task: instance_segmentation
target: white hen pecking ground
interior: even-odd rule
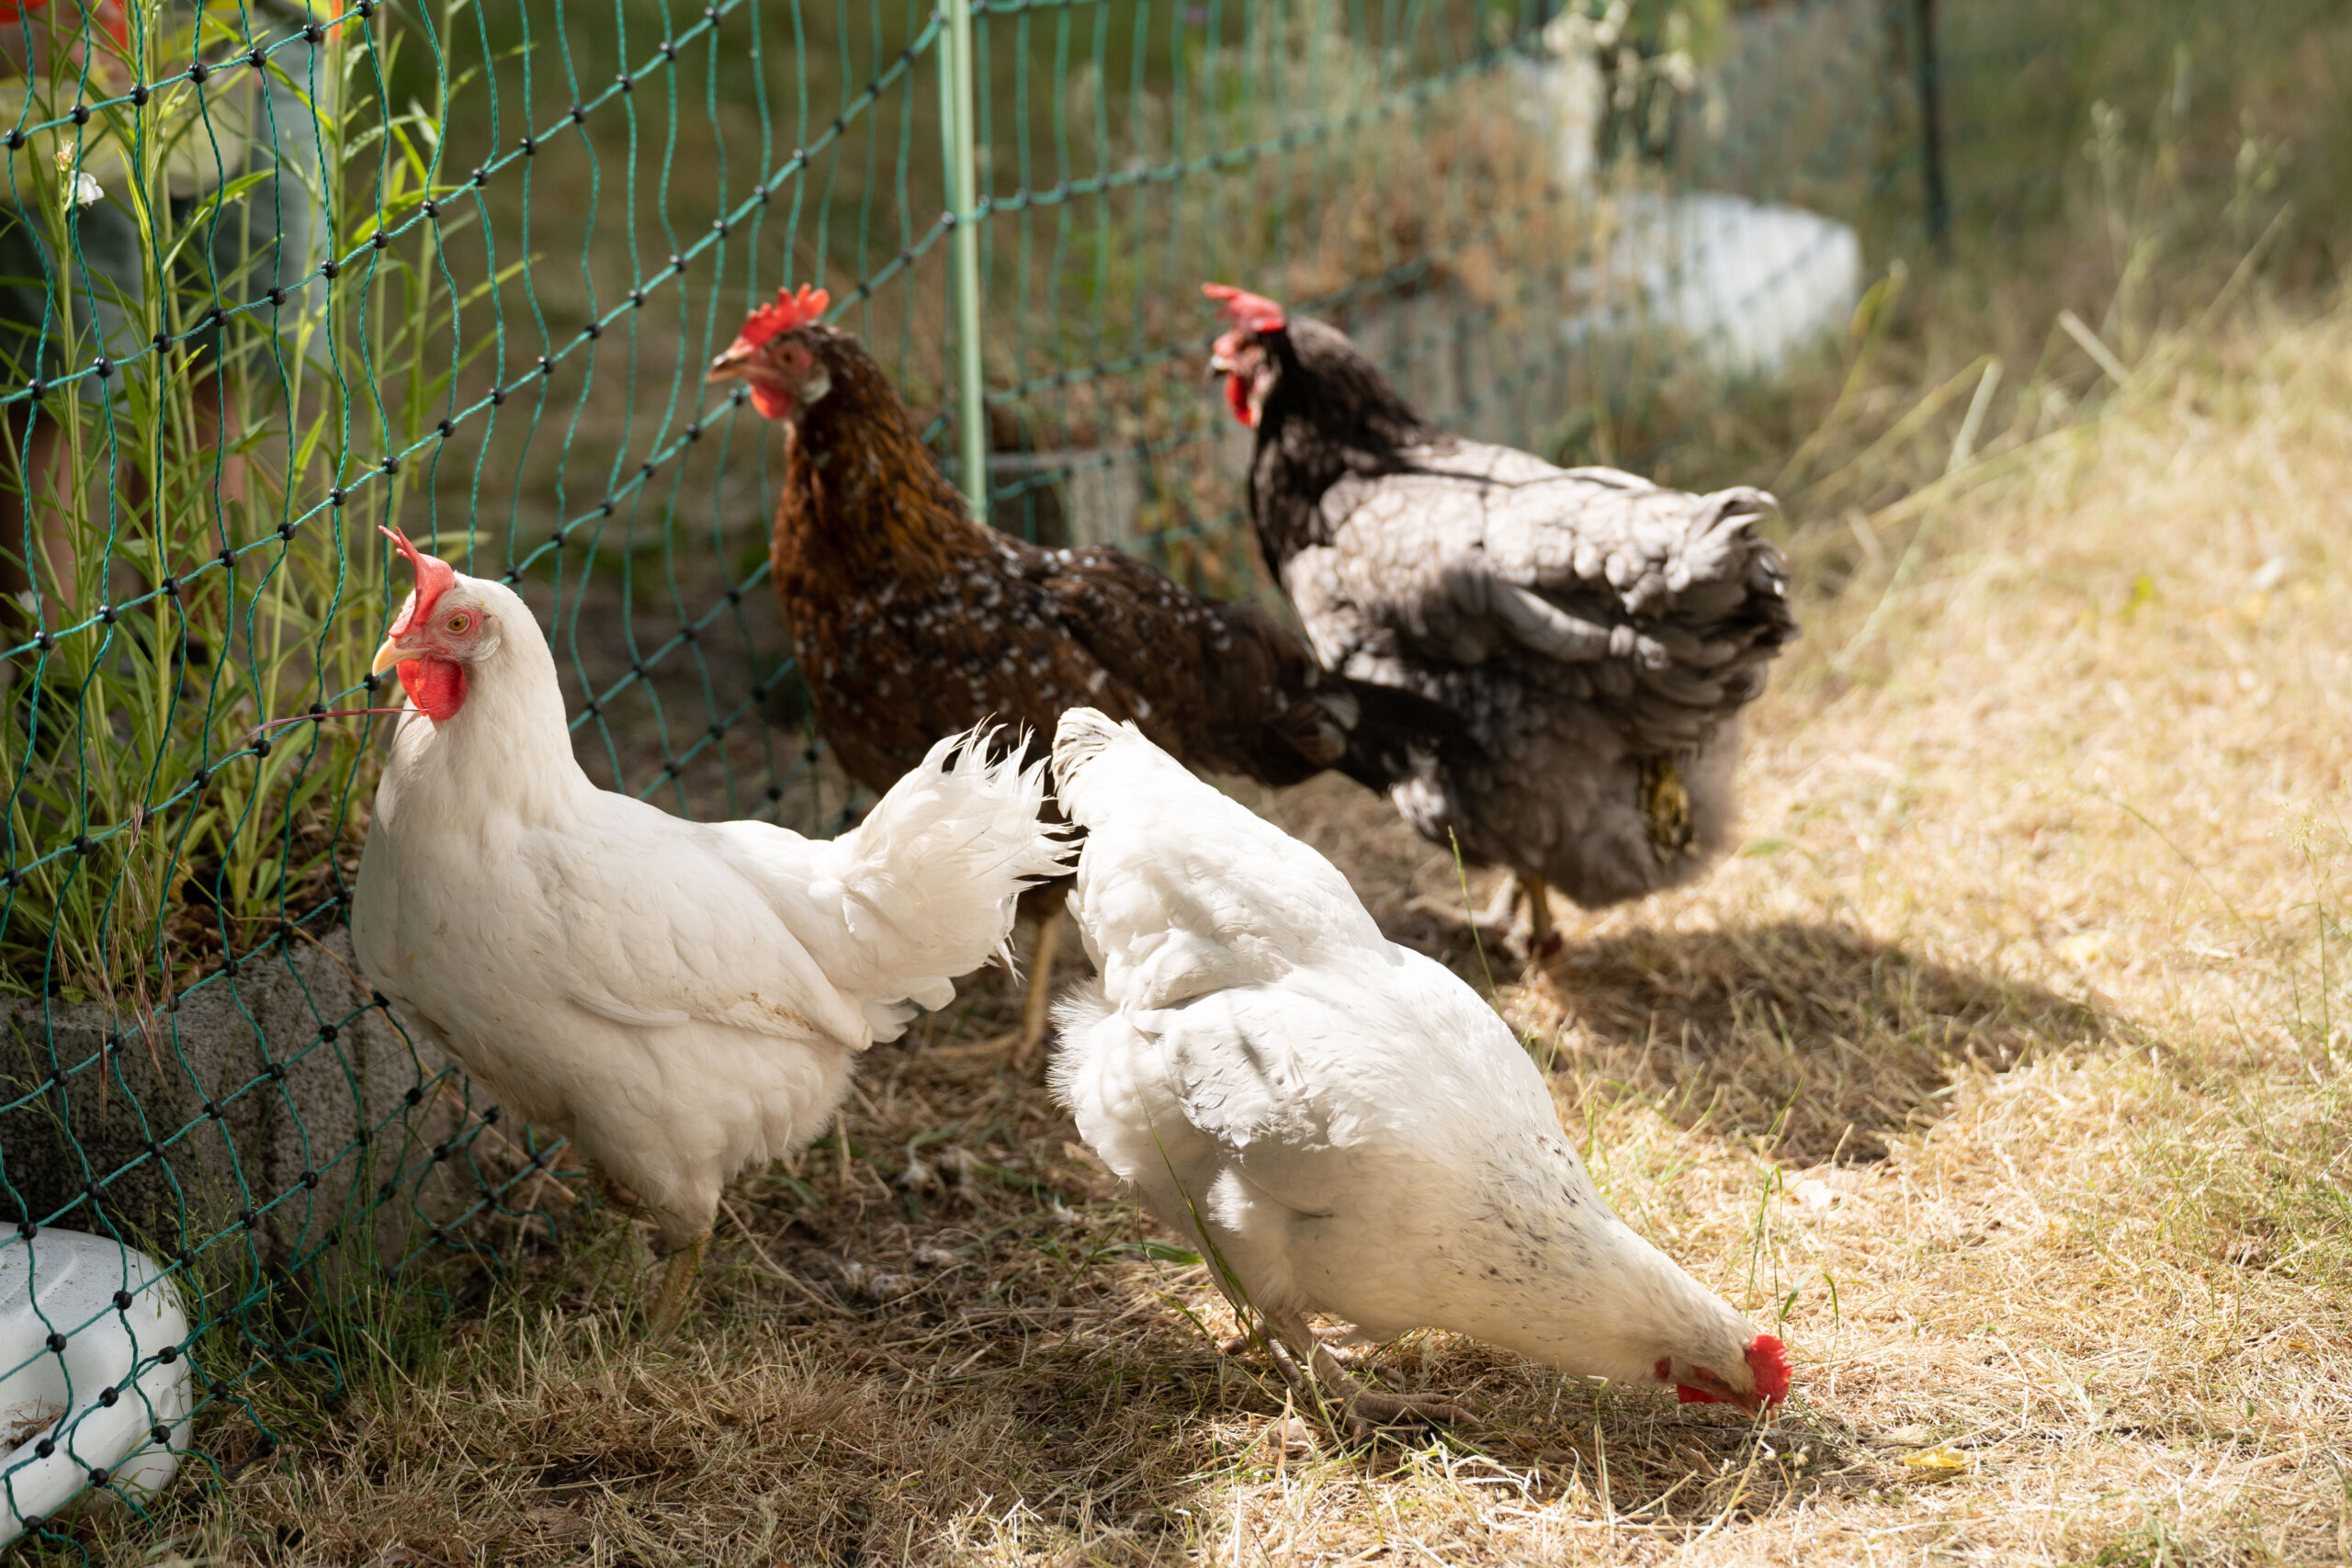
[[[729,1193],[699,1314],[665,1348],[628,1329],[642,1242],[585,1200],[557,1243],[510,1234],[511,1282],[334,1413],[279,1410],[296,1441],[186,1512],[177,1550],[221,1562],[2316,1562],[2352,1555],[2351,999],[2337,982],[2352,854],[2338,807],[2352,763],[2352,311],[2315,320],[2257,319],[2155,349],[2094,432],[1980,442],[2002,473],[1942,506],[1808,525],[1792,544],[1808,634],[1759,705],[1746,768],[1748,848],[1695,890],[1577,923],[1552,980],[1524,984],[1498,961],[1501,1007],[1551,1066],[1559,1111],[1624,1217],[1792,1346],[1797,1397],[1760,1429],[1728,1411],[1577,1383],[1452,1337],[1417,1335],[1368,1359],[1391,1386],[1466,1396],[1476,1417],[1447,1432],[1357,1451],[1292,1415],[1263,1356],[1219,1357],[1231,1320],[1206,1278],[1120,1198],[1035,1082],[934,1047],[1008,1018],[1013,993],[987,978],[967,988],[975,1011],[870,1057],[839,1135]],[[1376,801],[1334,781],[1253,803],[1340,863],[1388,930],[1478,978],[1453,872]]]

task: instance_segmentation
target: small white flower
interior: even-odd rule
[[[103,188],[93,176],[77,169],[78,156],[76,149],[69,142],[61,141],[55,149],[55,164],[61,178],[66,180],[66,197],[75,206],[86,208],[102,199],[105,194]]]

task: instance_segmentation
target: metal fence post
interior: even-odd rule
[[[1926,232],[1930,243],[1939,250],[1948,249],[1950,213],[1945,176],[1939,66],[1936,50],[1935,0],[1914,0],[1916,36],[1914,52],[1920,104]]]
[[[948,0],[938,47],[943,150],[948,201],[955,219],[949,255],[957,364],[956,407],[959,482],[977,518],[987,521],[989,503],[983,347],[979,320],[978,225],[974,117],[975,53],[972,34],[972,0]]]

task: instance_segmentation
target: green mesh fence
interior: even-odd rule
[[[1204,277],[1238,281],[1345,324],[1446,423],[1555,453],[1670,457],[1713,389],[1833,353],[1858,284],[1930,230],[1920,86],[1957,57],[1928,58],[1917,0],[1826,0],[1747,8],[1400,0],[976,0],[957,17],[904,0],[468,0],[468,4],[0,0],[0,110],[10,188],[0,209],[0,761],[8,784],[0,896],[0,1531],[90,1481],[146,1508],[157,1442],[214,1478],[271,1453],[270,1376],[339,1388],[353,1327],[394,1302],[463,1292],[516,1233],[547,1229],[536,1201],[561,1156],[405,1040],[350,967],[341,927],[376,772],[376,726],[332,719],[254,737],[256,723],[364,700],[368,660],[399,595],[376,525],[394,522],[474,573],[513,580],[549,628],[591,774],[687,815],[766,816],[830,833],[857,805],[812,736],[764,577],[773,433],[702,378],[749,308],[785,282],[826,284],[998,525],[1043,540],[1126,543],[1212,592],[1262,591],[1238,509],[1240,437],[1201,383]],[[1985,131],[1948,92],[1949,210],[1965,222],[1984,196],[1970,138],[1993,133],[2022,169],[2056,168],[2079,137],[2086,95],[2069,82]],[[1978,50],[2054,47],[1969,21]],[[74,1527],[44,1519],[35,1531],[70,1555]]]

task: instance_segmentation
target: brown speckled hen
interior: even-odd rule
[[[805,286],[752,313],[738,339],[711,365],[711,378],[744,381],[758,412],[783,424],[787,452],[770,556],[775,582],[820,730],[848,773],[878,792],[919,762],[937,739],[989,717],[1028,728],[1033,755],[1045,755],[1063,711],[1086,705],[1135,723],[1158,745],[1196,770],[1242,774],[1279,787],[1334,767],[1379,790],[1430,765],[1428,750],[1449,718],[1411,694],[1364,686],[1324,671],[1306,646],[1256,606],[1210,601],[1188,592],[1140,559],[1112,547],[1043,549],[979,525],[938,467],[888,378],[854,335],[821,322],[828,297]],[[1030,901],[1039,933],[1014,1060],[1023,1066],[1042,1037],[1063,882]]]
[[[1446,705],[1478,742],[1393,790],[1398,808],[1421,834],[1476,861],[1511,866],[1529,899],[1536,953],[1555,946],[1545,897],[1551,885],[1589,908],[1689,882],[1725,850],[1734,828],[1733,774],[1742,708],[1764,690],[1768,663],[1795,633],[1781,553],[1753,528],[1773,510],[1772,497],[1748,487],[1692,495],[1605,468],[1560,468],[1523,452],[1454,436],[1421,419],[1340,332],[1227,285],[1204,286],[1233,321],[1212,358],[1235,417],[1256,432],[1249,499],[1261,546],[1327,666],[1357,678],[1407,689]]]

